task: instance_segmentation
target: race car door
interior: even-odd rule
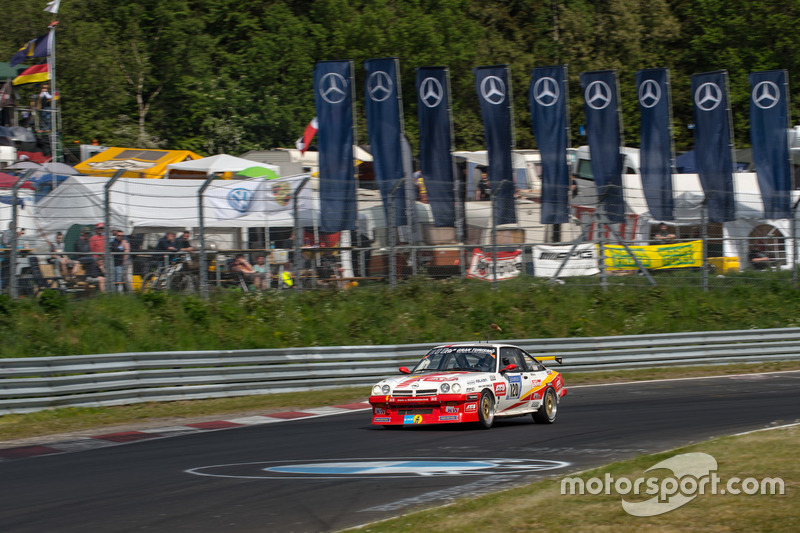
[[[510,364],[516,364],[515,370],[503,372],[502,377],[506,384],[506,395],[497,398],[498,403],[497,414],[506,414],[521,413],[529,410],[530,400],[530,394],[532,386],[532,374],[527,367],[526,362],[521,351],[514,347],[500,347],[500,369]]]

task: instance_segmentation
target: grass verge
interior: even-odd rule
[[[81,407],[54,409],[32,413],[0,416],[0,442],[94,429],[101,430],[112,426],[154,424],[164,421],[175,423],[175,419],[191,419],[253,412],[264,413],[272,411],[299,409],[365,401],[369,393],[368,387],[350,387],[316,392],[305,392],[200,400],[165,402],[154,402],[108,407]],[[567,386],[633,381],[777,371],[800,369],[800,361],[785,362],[656,368],[579,373],[571,372],[563,374]]]
[[[720,533],[746,531],[773,532],[800,532],[800,513],[796,512],[800,490],[800,427],[795,426],[739,436],[719,438],[663,453],[642,456],[588,471],[575,476],[586,481],[609,474],[615,479],[625,477],[632,481],[640,477],[657,477],[662,480],[669,475],[668,471],[660,469],[645,473],[647,469],[661,461],[683,453],[700,452],[712,455],[718,462],[717,474],[724,483],[736,476],[742,480],[751,477],[760,481],[768,477],[779,477],[785,482],[784,495],[710,494],[710,490],[675,510],[654,517],[634,517],[623,511],[620,494],[576,495],[561,495],[561,479],[548,480],[472,499],[461,500],[451,505],[417,512],[347,531],[380,532],[414,532],[503,533],[527,531],[584,531],[616,533],[620,531],[657,532],[702,531]],[[624,496],[627,501],[644,501],[652,496]]]

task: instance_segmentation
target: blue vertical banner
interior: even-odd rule
[[[641,177],[644,194],[651,215],[656,221],[674,221],[674,206],[672,176],[673,158],[671,123],[671,97],[668,68],[639,70],[635,77],[641,121],[640,141]]]
[[[568,100],[566,66],[562,66],[538,67],[533,69],[529,89],[529,98],[533,132],[541,155],[542,167],[541,224],[557,224],[569,222],[569,189],[570,183],[567,159],[568,137]]]
[[[495,198],[495,224],[503,224],[516,223],[514,195],[515,189],[512,162],[513,137],[512,130],[512,106],[509,69],[507,65],[479,67],[474,69],[475,85],[480,105],[488,154],[488,176]]]
[[[454,170],[452,156],[452,117],[450,105],[450,92],[448,71],[446,67],[418,67],[416,71],[416,85],[418,105],[419,133],[419,147],[420,167],[436,227],[454,227],[455,221]]]
[[[749,76],[751,86],[750,111],[751,137],[753,158],[764,206],[764,218],[773,220],[791,218],[791,171],[789,147],[787,132],[789,125],[788,81],[785,69],[773,71],[752,72]]]
[[[693,100],[693,106],[696,164],[701,183],[706,197],[708,220],[715,223],[720,223],[735,220],[733,177],[732,135],[726,70],[691,75],[691,93]]]
[[[314,71],[314,82],[315,104],[319,127],[318,138],[319,161],[320,230],[324,232],[333,232],[355,229],[357,212],[355,171],[353,159],[353,147],[354,143],[352,61],[325,61],[316,63]]]
[[[622,181],[622,158],[620,154],[621,138],[621,123],[618,105],[618,93],[615,70],[601,71],[585,72],[580,74],[581,84],[584,96],[584,106],[586,118],[588,142],[591,154],[591,166],[599,197],[598,201],[603,204],[608,221],[612,223],[625,223]]]
[[[397,80],[397,58],[382,58],[363,61],[366,71],[365,90],[365,106],[369,138],[373,159],[373,167],[382,197],[388,220],[390,193],[400,179],[405,177],[402,154],[403,125],[401,111],[400,89]],[[406,187],[400,186],[395,192],[394,198],[395,214],[395,226],[407,225],[406,206]]]

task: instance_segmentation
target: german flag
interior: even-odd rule
[[[31,83],[37,83],[47,81],[50,79],[48,64],[44,62],[43,64],[35,65],[28,68],[18,75],[13,81],[13,86]]]

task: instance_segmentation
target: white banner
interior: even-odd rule
[[[476,248],[473,253],[467,275],[468,278],[478,279],[485,281],[494,281],[495,277],[494,272],[495,267],[497,271],[496,280],[502,280],[511,279],[518,276],[522,269],[522,251],[518,250],[514,252],[498,252],[497,260],[495,262],[491,253],[486,253]]]
[[[584,243],[577,246],[570,256],[573,245],[565,245],[551,246],[539,245],[533,246],[533,261],[534,275],[538,277],[552,277],[567,257],[569,257],[560,272],[558,277],[579,276],[587,276],[599,273],[597,258],[596,246],[591,243]]]
[[[265,191],[264,195],[267,215],[273,215],[291,213],[294,207],[294,203],[293,196],[294,192],[309,175],[301,175],[293,177],[267,180],[265,183]],[[314,209],[311,184],[310,182],[299,192],[297,206],[299,212]]]
[[[211,188],[205,193],[214,211],[214,216],[219,220],[234,219],[254,213],[261,213],[265,211],[266,205],[265,191],[266,187],[266,180],[260,179],[228,181],[224,185]]]

